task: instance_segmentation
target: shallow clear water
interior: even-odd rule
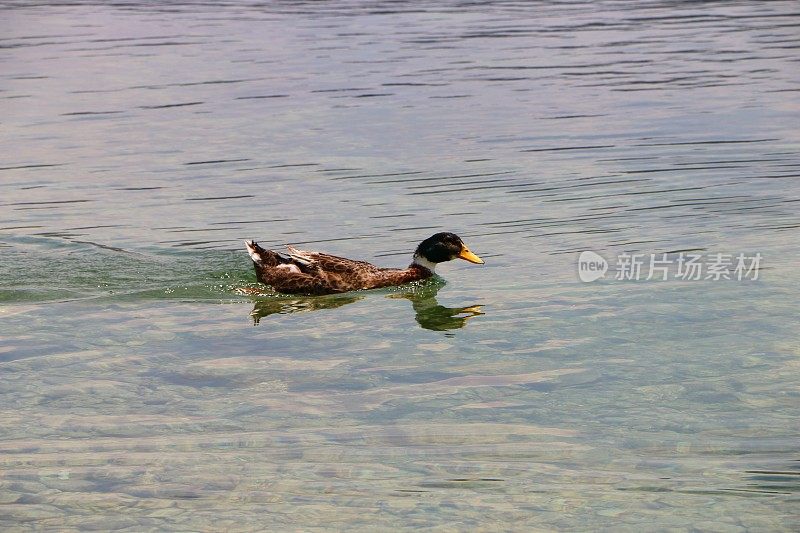
[[[797,334],[800,125],[797,3],[551,2],[95,3],[4,2],[0,15],[0,478],[0,525],[5,529],[200,530],[441,528],[445,529],[594,530],[668,529],[790,531],[800,527],[800,345]],[[487,265],[445,264],[439,280],[419,286],[315,298],[244,294],[256,282],[241,241],[252,237],[273,248],[287,243],[402,267],[419,241],[440,229],[459,233]],[[611,260],[622,253],[763,254],[758,280],[638,281],[578,281],[577,257],[590,249]]]

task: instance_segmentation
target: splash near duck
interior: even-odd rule
[[[393,286],[426,279],[434,275],[436,264],[459,258],[475,264],[484,264],[483,260],[472,252],[456,234],[443,232],[436,234],[421,242],[413,255],[412,263],[404,269],[378,267],[370,263],[317,252],[300,250],[288,245],[285,256],[272,250],[266,250],[251,240],[245,241],[248,253],[253,261],[258,281],[281,293],[321,295]]]

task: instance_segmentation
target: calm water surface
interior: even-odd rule
[[[796,2],[220,2],[10,2],[0,2],[0,502],[2,530],[366,530],[414,527],[435,529],[796,531],[800,526],[800,343],[798,336],[800,190],[800,11]],[[438,230],[456,231],[487,265],[446,264],[439,280],[420,286],[316,298],[245,295],[236,289],[256,286],[242,238],[277,247],[287,243],[402,267],[419,241]],[[622,253],[763,254],[758,281],[655,281],[578,281],[577,255],[591,249],[611,260]]]

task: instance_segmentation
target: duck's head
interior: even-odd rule
[[[484,264],[483,260],[469,250],[460,237],[452,233],[442,232],[434,235],[421,242],[414,253],[413,263],[424,267],[433,272],[435,268],[436,264],[452,260],[458,258],[477,264]]]

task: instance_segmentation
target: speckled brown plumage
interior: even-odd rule
[[[281,293],[296,294],[321,295],[399,285],[430,278],[436,263],[459,257],[474,263],[483,263],[481,259],[471,253],[458,236],[448,233],[440,233],[424,241],[418,247],[411,265],[406,269],[381,268],[364,261],[359,261],[322,253],[299,250],[289,246],[285,255],[263,248],[253,241],[245,241],[249,253],[253,261],[258,281]]]
[[[367,262],[353,260],[326,254],[311,252],[304,252],[290,248],[292,254],[287,258],[271,250],[265,250],[253,242],[254,249],[262,258],[261,263],[253,261],[258,281],[272,287],[278,292],[290,294],[300,294],[321,295],[398,285],[428,278],[434,275],[431,271],[418,265],[412,265],[405,269],[390,269],[380,268]],[[304,261],[295,254],[301,254],[309,259]]]

